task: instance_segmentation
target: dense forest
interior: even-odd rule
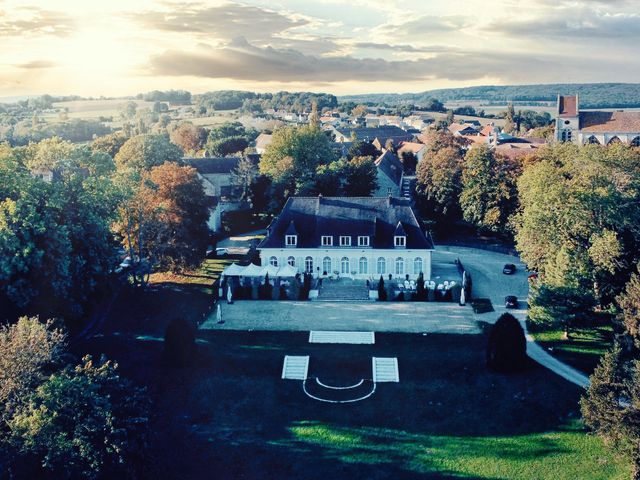
[[[202,114],[208,114],[217,110],[241,109],[250,113],[261,113],[267,109],[283,110],[298,113],[311,111],[312,102],[316,102],[318,110],[337,107],[338,103],[337,99],[334,95],[322,93],[300,92],[255,93],[255,92],[226,90],[209,92],[194,96],[197,111]]]
[[[556,100],[558,94],[578,94],[580,98],[580,106],[584,108],[619,108],[640,107],[640,84],[608,83],[598,84],[551,84],[496,86],[483,86],[425,91],[421,93],[391,94],[368,94],[338,97],[340,102],[375,103],[385,103],[391,105],[406,103],[421,105],[429,102],[434,98],[442,102],[461,101],[483,101],[488,103],[497,102],[524,102],[528,104],[539,102],[552,102]]]

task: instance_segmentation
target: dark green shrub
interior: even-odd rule
[[[414,298],[418,301],[425,301],[427,298],[427,294],[426,294],[424,278],[423,272],[420,272],[416,284],[416,298]]]
[[[184,319],[174,319],[169,324],[165,333],[164,346],[164,352],[165,358],[169,365],[176,367],[183,367],[188,365],[192,360],[195,354],[195,328],[192,323]]]
[[[378,283],[378,300],[381,301],[386,301],[387,299],[387,292],[386,292],[384,280],[382,274]]]
[[[486,355],[487,366],[492,369],[499,372],[512,372],[521,370],[525,367],[527,362],[526,347],[526,340],[524,332],[518,320],[512,315],[507,312],[501,315],[493,326],[490,332]]]

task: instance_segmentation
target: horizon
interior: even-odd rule
[[[229,2],[211,1],[186,3],[145,0],[133,8],[122,0],[96,5],[73,0],[60,0],[54,7],[42,1],[0,0],[0,33],[5,47],[0,55],[4,75],[0,76],[0,97],[27,97],[45,94],[119,98],[153,90],[183,89],[196,93],[219,90],[245,90],[261,92],[292,91],[327,92],[342,96],[370,93],[413,93],[448,88],[567,83],[634,83],[640,70],[631,39],[637,38],[639,18],[632,1],[620,0],[611,5],[599,0],[534,0],[495,0],[488,9],[486,1],[474,0],[451,6],[437,2],[324,0],[310,4],[293,0]]]

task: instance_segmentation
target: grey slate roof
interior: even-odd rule
[[[401,182],[403,173],[403,165],[394,153],[388,150],[387,150],[375,160],[375,164],[379,171],[380,171],[393,181],[393,183],[399,186]]]
[[[333,236],[333,247],[339,246],[339,236],[352,236],[351,248],[363,248],[357,246],[357,236],[370,236],[370,247],[381,249],[394,249],[394,235],[399,223],[407,236],[406,249],[433,249],[433,243],[421,229],[408,200],[396,198],[368,197],[320,197],[290,197],[279,216],[275,218],[269,227],[267,237],[260,243],[259,248],[285,248],[285,235],[292,223],[298,235],[297,248],[328,248],[321,246],[321,236]]]
[[[392,139],[394,143],[398,143],[401,141],[411,141],[414,135],[396,126],[388,125],[384,126],[367,128],[366,127],[346,128],[337,128],[336,130],[348,138],[350,138],[351,134],[355,133],[357,139],[371,142],[377,138],[383,146],[388,139]]]

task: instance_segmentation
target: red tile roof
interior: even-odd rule
[[[573,117],[577,116],[578,108],[578,101],[577,96],[559,96],[558,105],[558,113],[560,117]]]
[[[598,111],[580,112],[580,129],[586,132],[640,133],[640,112],[616,111],[612,112]]]
[[[410,142],[405,141],[400,143],[400,146],[399,151],[410,151],[413,153],[417,153],[425,147],[424,143]]]

